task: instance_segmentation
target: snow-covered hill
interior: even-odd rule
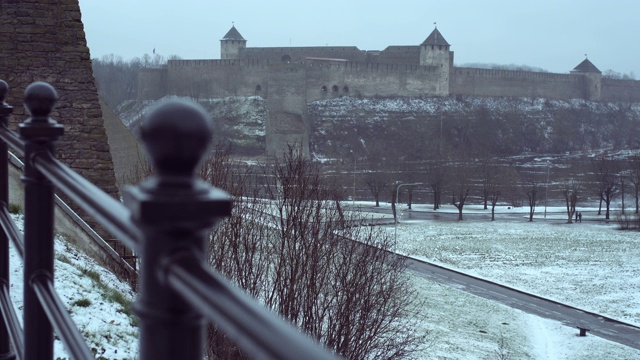
[[[311,126],[310,141],[312,153],[319,159],[341,159],[354,157],[403,160],[419,160],[432,158],[441,152],[454,152],[463,150],[468,154],[500,156],[512,156],[524,153],[558,153],[608,148],[619,149],[640,149],[640,104],[625,104],[594,102],[582,100],[559,100],[516,98],[489,98],[456,96],[436,98],[381,98],[361,99],[346,97],[309,103],[308,112]]]
[[[268,115],[264,98],[255,97],[231,97],[220,99],[198,99],[184,98],[201,104],[214,120],[214,143],[230,144],[235,154],[252,156],[264,154],[266,146],[266,130]],[[130,100],[119,106],[116,112],[122,121],[134,134],[138,134],[138,129],[143,120],[144,115],[157,101],[146,101]],[[176,96],[167,96],[159,100],[176,99]]]

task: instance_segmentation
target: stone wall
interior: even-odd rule
[[[240,51],[239,56],[240,59],[248,59],[267,60],[271,62],[304,62],[307,57],[314,57],[340,59],[344,59],[354,61],[364,61],[366,57],[366,53],[354,46],[336,47],[328,47],[272,47],[264,48],[256,47],[246,48]]]
[[[495,97],[524,97],[560,99],[586,98],[586,86],[584,76],[580,75],[504,70],[455,67],[451,74],[450,93],[456,95],[461,95]]]
[[[382,63],[401,64],[406,64],[419,65],[420,53],[420,46],[389,46],[382,51],[381,51],[376,62]]]
[[[256,58],[216,60],[170,60],[166,69],[141,72],[140,99],[156,99],[165,94],[204,98],[222,98],[230,96],[260,96],[266,100],[269,113],[267,132],[267,154],[273,154],[286,147],[287,142],[307,143],[311,125],[306,115],[306,106],[311,102],[348,96],[359,98],[394,97],[424,97],[457,95],[487,97],[518,97],[560,99],[575,99],[640,102],[640,81],[629,81],[602,79],[600,74],[564,74],[521,71],[452,67],[453,52],[443,49],[427,59],[437,65],[425,66],[410,63],[409,57],[419,60],[419,46],[394,46],[376,54],[360,52],[366,58],[386,59],[393,62],[370,62],[327,58],[334,55],[347,55],[358,48],[318,48],[328,57],[306,58],[302,61],[282,62],[279,57],[285,50],[294,55],[291,60],[302,60],[304,54],[309,55],[314,48],[247,48]],[[157,89],[167,89],[163,94]]]
[[[58,158],[77,172],[115,198],[119,197],[109,145],[103,123],[102,114],[92,70],[89,49],[87,45],[78,0],[50,0],[26,1],[2,0],[0,6],[0,77],[9,83],[10,91],[6,101],[15,108],[10,126],[17,131],[17,123],[23,122],[26,118],[22,100],[25,88],[34,81],[46,81],[56,88],[59,98],[51,117],[65,127],[65,134],[56,144]],[[71,204],[72,208],[107,241],[112,240],[112,236],[98,226],[94,219],[87,217],[76,205]],[[119,252],[126,254],[127,250],[120,248]]]
[[[52,115],[54,119],[65,126],[65,134],[57,144],[59,158],[92,182],[114,197],[118,196],[111,156],[102,120],[102,114],[92,71],[89,51],[86,42],[78,0],[47,0],[43,1],[1,1],[0,6],[0,76],[10,85],[10,92],[7,101],[15,108],[11,123],[15,130],[15,123],[25,121],[25,116],[22,104],[22,97],[26,86],[35,81],[45,81],[51,83],[56,89],[60,98]]]
[[[640,101],[640,81],[632,80],[623,80],[603,78],[601,88],[601,98],[603,101],[638,102]]]

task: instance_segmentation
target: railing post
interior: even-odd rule
[[[9,203],[9,179],[8,146],[4,141],[0,141],[0,203],[8,207]],[[3,230],[0,234],[0,282],[6,284],[9,290],[9,246],[7,234]],[[8,84],[4,81],[0,79],[0,126],[8,127],[8,119],[14,109],[4,102],[8,91]],[[6,326],[0,326],[0,360],[4,360],[15,359],[15,355],[11,349],[8,332]],[[0,314],[0,320],[4,325],[8,324]]]
[[[44,151],[54,152],[53,142],[64,133],[63,127],[48,117],[58,97],[54,88],[47,83],[35,82],[26,88],[24,98],[25,106],[31,117],[19,126],[19,134],[25,142],[25,169],[22,178],[25,193],[24,212],[25,216],[24,223],[24,324],[25,360],[53,359],[53,329],[31,286],[33,280],[42,276],[53,278],[54,252],[54,186],[35,167],[32,160],[35,154]]]
[[[141,244],[141,257],[139,297],[134,308],[140,319],[140,360],[201,360],[203,356],[204,322],[202,316],[198,313],[176,293],[168,287],[164,279],[163,266],[167,266],[170,257],[186,253],[195,254],[199,261],[205,262],[206,234],[221,216],[230,216],[231,201],[227,194],[211,187],[195,177],[195,170],[208,148],[212,135],[212,126],[210,118],[198,104],[182,101],[164,102],[148,113],[140,129],[140,133],[154,168],[154,175],[136,188],[126,189],[124,196],[125,205],[131,210],[133,219],[140,225],[144,235]]]

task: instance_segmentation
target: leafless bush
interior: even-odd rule
[[[409,283],[403,261],[392,253],[393,240],[376,228],[360,226],[353,216],[343,213],[339,206],[338,187],[326,181],[319,169],[291,149],[282,160],[278,160],[261,174],[248,174],[228,177],[236,199],[233,216],[222,223],[213,231],[210,244],[210,263],[267,306],[288,319],[305,332],[342,356],[351,359],[390,359],[403,357],[413,352],[422,342],[423,335],[413,331],[412,323],[416,316],[410,312],[421,307]],[[241,354],[210,326],[209,358],[242,358]],[[259,195],[273,200],[265,201]],[[261,179],[257,187],[255,179]]]
[[[615,213],[616,222],[620,230],[640,230],[640,218],[637,214],[633,214],[618,212]]]

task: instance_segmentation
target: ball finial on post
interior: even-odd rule
[[[55,104],[58,99],[58,95],[53,86],[45,82],[34,82],[25,88],[24,99],[24,103],[27,110],[32,117],[32,118],[37,119],[48,118]]]
[[[212,122],[210,117],[200,105],[184,100],[172,100],[160,104],[148,113],[140,129],[140,133],[156,173],[159,177],[184,178],[192,178],[196,169],[206,152],[212,137]]]

